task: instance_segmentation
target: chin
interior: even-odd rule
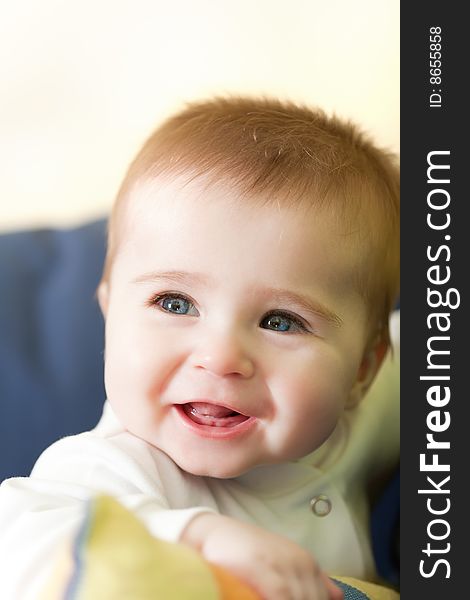
[[[248,466],[244,467],[232,465],[234,466],[229,467],[218,464],[216,465],[195,463],[191,461],[188,462],[184,460],[180,461],[173,459],[176,464],[184,471],[195,476],[208,477],[219,479],[228,479],[235,478],[247,472],[252,467]]]

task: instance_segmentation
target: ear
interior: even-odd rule
[[[388,343],[381,339],[366,349],[360,365],[358,371],[356,380],[351,390],[350,395],[346,404],[346,408],[352,408],[358,405],[372,383],[381,365],[389,347]]]
[[[109,284],[105,281],[101,281],[98,287],[97,291],[97,295],[99,306],[105,319],[107,315],[108,306],[109,294]]]

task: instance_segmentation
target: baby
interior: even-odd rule
[[[367,491],[375,479],[397,459],[396,420],[398,392],[392,364],[381,370],[384,385],[375,384],[362,401],[389,347],[389,316],[397,298],[399,281],[399,173],[392,158],[369,142],[352,125],[311,110],[276,101],[233,98],[194,104],[167,121],[151,136],[129,168],[110,218],[108,253],[97,296],[106,321],[105,376],[107,399],[102,419],[93,431],[60,440],[42,454],[29,477],[7,480],[0,488],[0,546],[3,599],[34,599],[50,574],[51,557],[59,544],[79,526],[87,498],[107,492],[133,511],[155,536],[195,547],[209,560],[230,570],[269,600],[312,599],[338,600],[342,595],[324,573],[375,579],[369,535]]]

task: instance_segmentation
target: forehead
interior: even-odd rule
[[[128,257],[133,256],[143,266],[162,262],[166,268],[180,268],[182,260],[186,269],[202,270],[206,269],[224,274],[229,266],[235,264],[256,278],[288,276],[293,284],[303,280],[316,278],[335,287],[347,284],[357,267],[358,259],[357,242],[331,211],[309,207],[304,203],[288,204],[282,196],[242,196],[227,183],[207,185],[202,177],[188,183],[186,180],[155,180],[138,183],[132,192],[125,209],[119,252]]]

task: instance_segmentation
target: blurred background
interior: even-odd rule
[[[129,163],[144,140],[161,120],[188,101],[216,94],[238,93],[265,94],[320,106],[333,113],[356,120],[382,145],[398,153],[399,143],[399,0],[291,0],[181,0],[174,2],[159,0],[22,0],[18,2],[0,1],[0,231],[46,226],[73,226],[106,214]]]

